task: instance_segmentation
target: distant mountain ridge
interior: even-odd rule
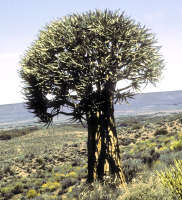
[[[152,104],[181,104],[182,102],[182,90],[180,90],[176,91],[162,92],[144,93],[135,95],[135,98],[132,100],[131,101],[132,104],[141,104],[145,105]]]
[[[136,94],[133,99],[129,99],[128,102],[128,104],[124,103],[120,105],[116,105],[115,108],[116,112],[129,113],[137,114],[157,112],[181,112],[182,110],[182,90],[177,90],[179,91],[160,92],[146,93]]]
[[[129,99],[128,102],[129,104],[124,103],[115,105],[115,116],[117,117],[121,115],[128,115],[145,114],[149,113],[166,112],[182,112],[182,90],[178,90],[180,91],[158,92],[148,93],[136,94],[133,99]],[[12,104],[0,105],[0,129],[5,127],[12,128],[16,127],[23,126],[31,125],[38,121],[25,107],[24,103],[19,103],[15,104]],[[60,116],[57,120],[61,122],[65,121],[67,118],[64,116]]]

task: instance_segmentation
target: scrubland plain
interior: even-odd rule
[[[129,117],[124,116],[117,119],[117,127],[122,166],[127,184],[127,190],[120,188],[116,188],[115,185],[106,179],[104,183],[95,182],[91,185],[86,184],[87,172],[87,129],[78,124],[68,124],[51,127],[47,129],[43,128],[18,129],[0,132],[0,200],[18,199],[23,200],[29,199],[50,200],[52,199],[57,200],[63,199],[70,200],[78,199],[85,200],[142,200],[163,200],[182,199],[182,191],[178,185],[182,184],[182,173],[177,173],[180,169],[180,162],[175,162],[182,160],[182,113],[176,114],[155,116],[153,115],[144,115]],[[171,179],[170,183],[166,182]]]

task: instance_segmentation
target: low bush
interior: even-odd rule
[[[53,191],[61,187],[61,184],[58,182],[48,182],[42,185],[42,190],[45,191]]]
[[[147,155],[145,155],[142,157],[143,163],[148,165],[149,168],[151,168],[154,162],[159,159],[160,155],[160,153],[156,152],[155,153],[155,149],[153,149],[149,152],[151,153]]]
[[[121,195],[121,190],[119,189],[114,189],[108,185],[102,184],[96,181],[91,185],[83,185],[80,189],[79,195],[78,199],[83,200],[111,200],[116,200],[119,195],[120,193]]]
[[[8,130],[4,130],[0,131],[0,140],[8,140],[13,138],[16,137],[22,136],[33,132],[39,130],[39,128],[37,127],[28,127],[30,128],[18,129]]]
[[[32,189],[28,190],[26,197],[27,195],[27,198],[31,199],[29,198],[32,198],[39,196],[37,195],[39,194],[35,191],[37,190]]]
[[[160,128],[162,129],[157,129],[154,134],[155,136],[160,135],[167,135],[168,134],[168,130],[165,128]]]
[[[0,190],[0,191],[3,196],[8,196],[6,195],[11,196],[14,194],[12,193],[13,187],[11,186],[5,186],[7,187],[2,187]]]
[[[74,178],[78,178],[78,176],[79,176],[76,172],[72,171],[70,172],[65,176],[67,177]]]
[[[133,125],[132,128],[133,130],[137,130],[142,128],[143,126],[141,124],[137,123]]]
[[[177,140],[179,141],[173,141],[170,146],[170,149],[173,151],[178,151],[182,150],[182,140]]]
[[[182,182],[182,160],[175,160],[174,162],[174,166],[172,166],[168,169],[165,170],[167,171],[161,172],[157,172],[158,175],[160,179],[162,184],[170,190],[174,195],[178,197],[178,200],[182,200],[182,186],[181,188]]]
[[[135,177],[137,173],[142,171],[144,167],[143,168],[143,164],[141,160],[139,159],[134,159],[130,158],[123,162],[122,167],[125,178],[127,183],[131,182],[131,180]]]
[[[166,167],[171,167],[169,166],[174,165],[174,161],[175,159],[178,160],[182,160],[182,151],[176,151],[178,152],[172,151],[174,152],[162,153],[161,152],[160,158],[160,162],[161,160],[164,164],[165,162]]]
[[[12,176],[13,176],[15,172],[14,171],[10,166],[7,166],[3,168],[3,172],[4,174],[8,174]]]
[[[60,181],[64,179],[65,178],[65,174],[61,173],[54,173],[54,177],[56,181]]]
[[[23,192],[23,188],[24,188],[23,184],[20,182],[16,182],[18,183],[15,183],[14,187],[13,185],[13,190],[11,191],[15,194],[18,194]]]
[[[171,193],[167,190],[166,191],[159,182],[159,180],[155,177],[148,177],[147,180],[148,180],[147,182],[139,181],[128,186],[128,191],[118,197],[117,200],[174,200],[174,199]]]
[[[11,139],[11,135],[5,134],[7,135],[0,135],[0,140],[10,140]]]
[[[63,191],[64,190],[71,186],[75,185],[77,183],[77,179],[73,178],[67,178],[65,179],[61,182],[62,186]]]

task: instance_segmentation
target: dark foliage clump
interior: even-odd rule
[[[136,178],[137,172],[138,174],[141,170],[142,172],[143,165],[142,161],[139,159],[130,158],[128,159],[127,160],[123,162],[123,172],[125,176],[125,178],[127,183],[131,182],[131,181],[135,176]]]
[[[160,155],[157,151],[156,153],[154,149],[153,148],[150,152],[150,155],[148,156],[144,156],[143,159],[143,163],[148,165],[150,169],[152,167],[152,163],[157,160],[160,156]]]
[[[62,184],[62,189],[64,190],[69,187],[75,185],[77,182],[77,180],[73,178],[66,178],[68,179],[64,179],[61,184]]]
[[[156,130],[156,132],[154,134],[155,136],[160,135],[167,135],[168,133],[167,129],[163,128]]]

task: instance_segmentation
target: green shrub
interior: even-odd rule
[[[54,177],[56,181],[60,181],[64,179],[65,178],[65,174],[61,173],[54,173]]]
[[[61,184],[57,182],[48,182],[42,185],[42,189],[48,191],[53,191],[62,186],[61,185]]]
[[[140,159],[136,159],[130,158],[123,162],[122,167],[125,178],[127,183],[128,183],[135,177],[138,172],[142,171],[144,167],[142,161]]]
[[[36,159],[37,160],[35,161],[41,165],[45,162],[44,161],[42,157],[41,159],[40,157]]]
[[[162,184],[170,190],[174,195],[178,196],[178,198],[179,200],[182,199],[182,167],[182,160],[175,160],[174,162],[174,166],[171,166],[170,168],[163,172],[157,172],[158,175],[160,179]]]
[[[27,198],[33,198],[39,195],[36,191],[37,190],[31,189],[27,192],[27,196],[26,194]]]
[[[170,148],[172,151],[177,151],[182,150],[182,140],[178,140],[180,141],[175,141],[171,143]]]
[[[7,135],[0,135],[0,140],[10,140],[11,139],[11,135],[5,134]]]
[[[6,187],[2,187],[0,190],[0,191],[3,195],[4,196],[8,194],[12,194],[13,187],[11,186],[8,187],[7,185]]]
[[[141,124],[137,123],[133,125],[132,128],[133,130],[137,130],[142,128],[143,126]]]
[[[68,177],[61,182],[62,186],[63,191],[64,190],[71,186],[75,185],[77,183],[77,179]]]
[[[79,192],[79,196],[77,198],[81,200],[116,200],[119,195],[121,192],[122,191],[118,189],[114,189],[108,185],[102,184],[96,181],[91,185],[86,185],[86,184],[81,187]]]
[[[14,171],[10,166],[5,167],[3,169],[3,173],[8,174],[12,176],[13,176],[15,172]]]
[[[159,152],[165,152],[169,150],[170,149],[166,146],[162,146],[159,148]]]
[[[139,181],[139,180],[134,183],[130,185],[128,185],[128,191],[118,197],[117,200],[174,200],[171,194],[168,190],[165,190],[162,185],[156,177],[152,177],[151,175],[150,179],[148,176],[147,181],[148,182]]]
[[[23,184],[20,182],[19,182],[15,183],[15,185],[13,186],[13,190],[11,191],[15,194],[18,194],[23,192]]]
[[[78,176],[79,176],[76,172],[72,171],[70,172],[65,176],[67,177],[74,178],[78,178]]]

